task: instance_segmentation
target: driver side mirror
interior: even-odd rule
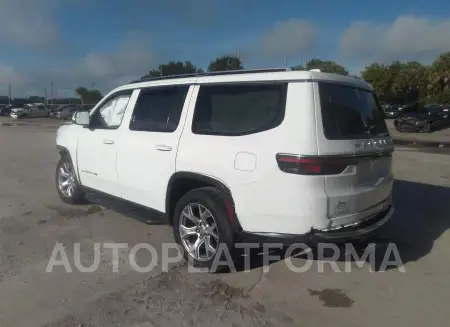
[[[77,111],[73,114],[72,118],[72,122],[77,125],[88,126],[90,122],[90,119],[89,112],[85,111]]]

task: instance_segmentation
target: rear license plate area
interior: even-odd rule
[[[386,161],[390,158],[374,158],[372,159],[364,159],[359,162],[356,168],[357,177],[357,181],[359,185],[378,182],[379,180],[389,174],[389,163]]]

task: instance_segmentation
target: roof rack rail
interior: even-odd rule
[[[152,81],[165,80],[180,78],[200,77],[205,76],[216,76],[232,74],[260,73],[275,72],[291,71],[291,68],[272,68],[268,69],[253,69],[231,70],[221,71],[207,72],[199,73],[185,74],[169,75],[167,76],[142,78],[138,80],[131,81],[129,84]]]
[[[257,73],[278,72],[289,71],[292,69],[288,68],[267,68],[265,69],[252,69],[232,70],[209,72],[204,73],[206,77],[207,76],[225,75],[230,74],[240,74],[253,73]]]
[[[131,81],[129,84],[151,81],[166,80],[170,79],[183,78],[196,77],[201,76],[204,74],[202,73],[194,73],[190,74],[181,74],[164,76],[156,77],[144,77],[140,79]]]

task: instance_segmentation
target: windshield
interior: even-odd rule
[[[333,83],[323,82],[319,82],[319,90],[323,124],[325,136],[330,140],[353,139],[357,139],[388,136],[388,132],[382,112],[376,97],[372,91],[361,89],[356,87]]]

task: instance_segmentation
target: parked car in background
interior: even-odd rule
[[[89,111],[94,108],[95,105],[79,105],[75,111],[71,114],[71,116],[65,118],[65,120],[68,120],[73,119],[71,120],[75,119],[73,118],[75,113],[80,112]]]
[[[64,108],[72,106],[72,107],[75,105],[58,105],[50,109],[50,114],[48,115],[52,118],[56,118],[56,116],[57,112],[58,112],[64,109]]]
[[[87,104],[89,105],[80,105],[79,110],[80,111],[89,111],[94,108],[95,105]]]
[[[52,112],[59,107],[61,106],[58,104],[48,104],[47,107],[48,107],[50,112]]]
[[[54,117],[58,119],[65,119],[63,120],[71,119],[71,118],[75,112],[79,110],[79,106],[74,105],[70,105],[62,108],[54,113]]]
[[[11,109],[10,117],[14,119],[24,118],[39,117],[48,117],[50,112],[46,105],[41,103],[37,103],[33,104],[27,104],[25,105],[21,108],[15,108]]]
[[[402,108],[401,106],[393,105],[386,105],[384,108],[384,114],[385,118],[389,119],[393,119],[398,117],[402,112]]]
[[[5,106],[0,108],[0,116],[9,116],[11,112],[11,110],[13,106],[11,105],[7,105]]]
[[[425,105],[424,108],[425,111],[437,114],[443,113],[446,108],[448,113],[448,107],[444,106],[446,105],[438,104],[428,104],[430,105]]]
[[[450,126],[450,113],[449,108],[443,105],[435,104],[431,105],[425,105],[422,109],[415,112],[411,112],[405,113],[398,117],[394,120],[394,125],[397,130],[401,132],[424,132],[429,133],[436,129],[439,129],[445,127]]]

